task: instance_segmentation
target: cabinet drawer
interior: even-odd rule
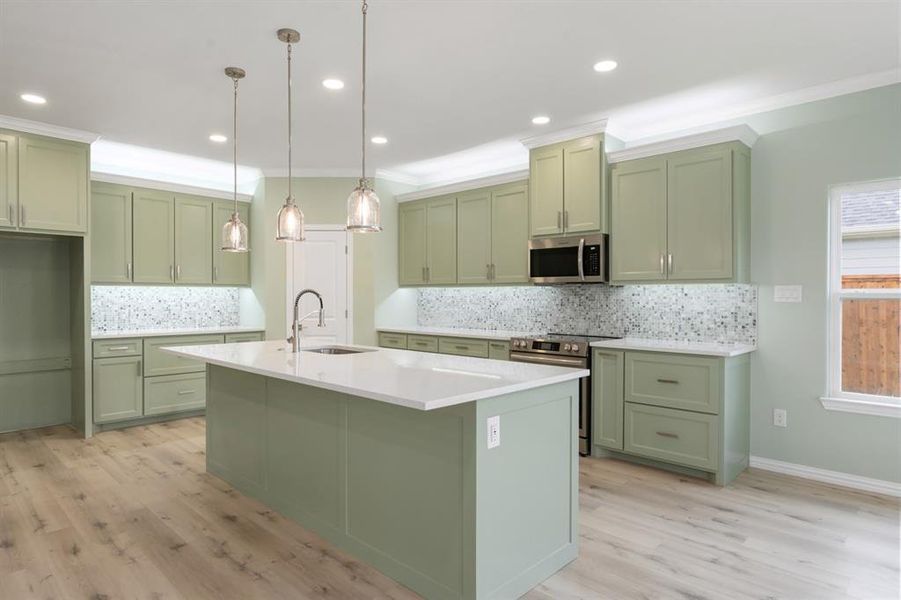
[[[381,347],[407,349],[407,335],[403,334],[380,332],[378,336],[378,345]]]
[[[439,352],[443,354],[449,354],[485,358],[489,357],[488,342],[484,340],[460,338],[439,338]]]
[[[261,332],[243,332],[241,333],[231,333],[225,334],[225,343],[235,343],[259,341],[263,341],[265,335]]]
[[[205,371],[205,362],[178,356],[159,350],[165,346],[179,346],[217,344],[224,343],[224,335],[197,335],[195,336],[185,336],[154,338],[145,339],[143,344],[145,364],[146,362],[145,376],[150,377],[165,375],[172,375]]]
[[[625,401],[630,402],[716,414],[718,414],[720,405],[722,363],[720,359],[694,356],[679,356],[655,353],[627,352],[625,360]]]
[[[701,469],[717,470],[718,425],[716,416],[631,403],[626,403],[624,425],[624,450],[634,454]]]
[[[93,358],[103,358],[119,356],[137,356],[142,354],[142,341],[139,337],[132,339],[124,339],[98,340],[93,342]]]
[[[433,336],[407,335],[407,348],[410,350],[429,352],[438,352],[438,338]]]
[[[509,342],[489,341],[488,344],[489,353],[488,357],[492,359],[501,360],[509,360],[510,349]]]
[[[206,374],[201,372],[177,375],[144,378],[144,415],[148,416],[204,408],[206,404]]]

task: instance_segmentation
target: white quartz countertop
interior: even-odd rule
[[[740,343],[694,342],[632,338],[622,339],[597,341],[590,344],[591,347],[630,350],[702,355],[720,357],[734,357],[756,351],[756,345]]]
[[[155,337],[189,335],[216,334],[256,332],[262,332],[265,328],[257,327],[237,326],[233,327],[197,328],[165,329],[143,329],[133,330],[99,331],[92,332],[92,339],[96,340],[129,338],[138,337]]]
[[[512,338],[517,337],[534,337],[538,334],[534,332],[513,331],[505,330],[491,330],[456,328],[437,327],[419,326],[403,326],[401,327],[378,327],[376,331],[390,333],[400,333],[405,334],[471,338],[508,341]]]
[[[432,410],[586,377],[589,370],[401,350],[360,346],[340,346],[347,348],[371,350],[355,354],[329,355],[301,351],[294,354],[285,343],[277,341],[195,346],[165,347],[166,351],[212,364],[421,410]]]

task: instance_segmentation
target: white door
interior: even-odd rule
[[[287,291],[286,308],[288,331],[293,321],[293,305],[296,293],[309,287],[322,295],[326,314],[325,327],[318,327],[318,315],[314,314],[303,320],[302,342],[306,345],[323,344],[345,344],[351,342],[350,311],[350,264],[352,236],[337,225],[328,229],[307,227],[306,241],[287,245]],[[318,301],[314,295],[306,294],[301,300],[299,311],[301,317],[319,308]]]

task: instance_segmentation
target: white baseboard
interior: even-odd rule
[[[901,498],[901,483],[865,477],[792,463],[756,456],[750,456],[750,463],[751,467],[795,476],[859,490],[893,496]]]

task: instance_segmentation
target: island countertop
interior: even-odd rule
[[[432,410],[590,376],[589,370],[382,348],[344,345],[340,347],[367,351],[353,354],[332,355],[303,351],[293,354],[283,341],[166,347],[164,351],[220,366],[421,410]]]

